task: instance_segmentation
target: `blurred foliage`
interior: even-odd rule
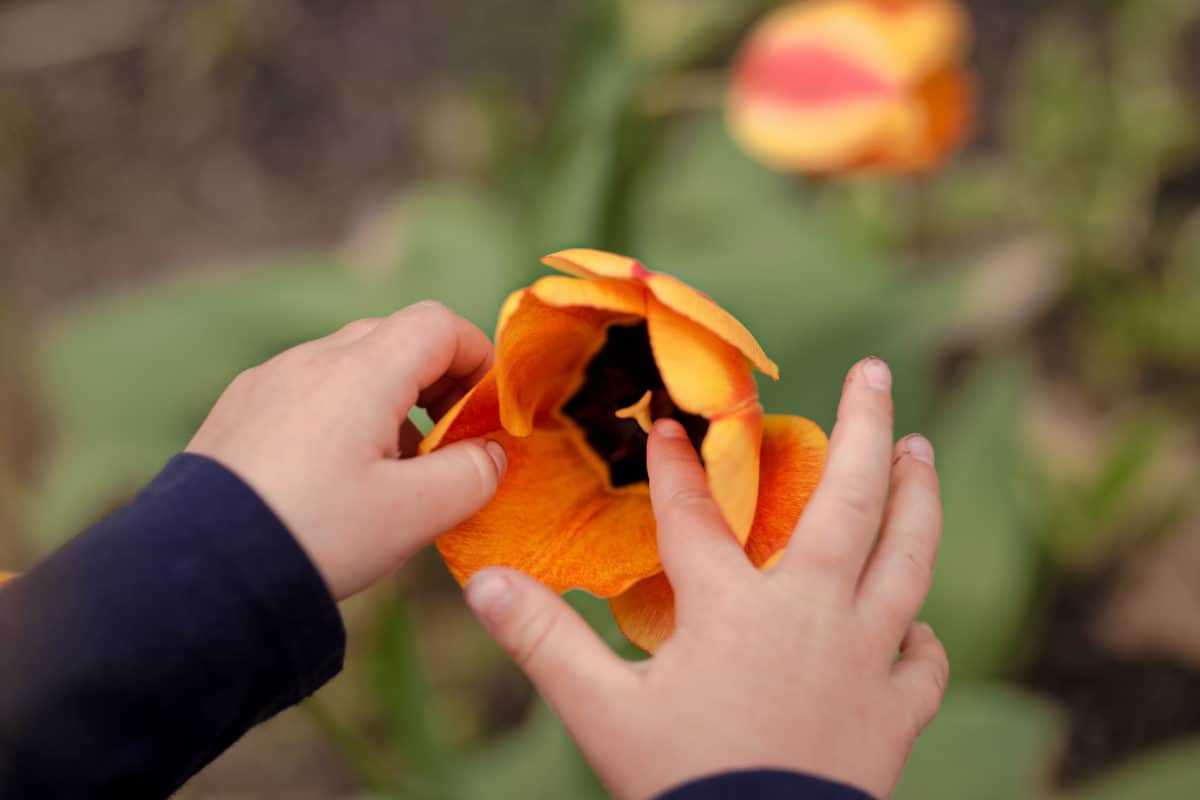
[[[1018,424],[1025,375],[1020,366],[1001,361],[988,366],[960,391],[957,402],[934,433],[942,482],[945,532],[935,580],[923,613],[948,648],[955,677],[970,678],[992,676],[1002,671],[1028,618],[1037,558],[1021,506],[1017,503],[1016,484],[1022,460]]]
[[[1128,800],[1132,798],[1152,798],[1156,800],[1188,800],[1196,796],[1196,790],[1200,783],[1200,740],[1188,740],[1142,757],[1115,770],[1110,774],[1087,784],[1066,795],[1066,800]]]
[[[1047,795],[1063,717],[1051,701],[1033,697],[1012,683],[1021,666],[1023,634],[1038,627],[1047,583],[1094,567],[1195,510],[1193,472],[1164,481],[1158,466],[1173,443],[1195,431],[1182,409],[1200,393],[1200,144],[1196,89],[1176,80],[1176,62],[1200,9],[1185,0],[1126,0],[1106,4],[1090,21],[1050,12],[1018,47],[995,141],[922,183],[806,181],[770,173],[734,149],[712,107],[709,80],[688,70],[729,56],[738,34],[766,4],[672,0],[654,4],[613,0],[589,4],[568,47],[559,97],[542,125],[524,126],[523,109],[503,92],[482,91],[464,100],[491,129],[484,167],[476,149],[463,156],[475,169],[456,183],[419,183],[363,220],[337,254],[310,253],[200,274],[91,301],[58,319],[40,344],[39,363],[57,443],[30,515],[41,549],[61,542],[136,489],[189,437],[222,388],[238,372],[297,342],[325,334],[346,322],[432,296],[488,329],[505,294],[540,274],[537,257],[565,246],[592,246],[627,252],[697,285],[745,320],[781,366],[782,380],[760,387],[767,411],[805,414],[830,427],[846,367],[871,352],[893,364],[899,433],[925,429],[935,441],[944,482],[946,529],[937,574],[924,614],[948,645],[955,683],[941,716],[918,745],[898,798],[1022,798]],[[548,708],[536,702],[517,725],[495,740],[449,729],[443,712],[453,705],[427,670],[409,601],[394,596],[379,604],[376,637],[361,691],[374,713],[368,721],[313,703],[312,714],[373,793],[382,797],[599,797],[602,792]],[[1066,379],[1082,403],[1117,420],[1086,446],[1085,467],[1063,467],[1056,448],[1029,435],[1029,400],[1051,380]],[[1193,743],[1140,759],[1067,794],[1071,799],[1192,796],[1200,781]],[[236,57],[253,32],[241,24],[241,3],[204,3],[183,23],[197,38],[199,69]],[[1038,286],[1013,300],[982,267],[997,240],[1040,243],[1014,251]],[[610,642],[632,657],[601,601],[576,595],[571,600]],[[982,305],[1025,304],[996,324],[963,326],[962,309],[978,309]],[[688,95],[678,102],[660,103],[668,84]]]
[[[954,686],[947,694],[941,712],[918,742],[894,796],[895,800],[1002,800],[1031,799],[1043,794],[1052,761],[1059,745],[1061,721],[1050,704],[1025,692],[1000,685],[968,683]]]

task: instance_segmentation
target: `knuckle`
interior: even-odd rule
[[[944,693],[950,679],[950,665],[947,653],[944,646],[928,626],[924,625],[932,640],[934,647],[933,666],[935,675],[934,676],[940,692]]]
[[[839,488],[837,495],[837,506],[847,521],[856,524],[873,524],[877,523],[878,508],[877,495],[870,488],[858,482],[847,482]]]
[[[921,668],[918,679],[915,675],[907,690],[912,734],[917,735],[934,719],[941,708],[950,677],[950,666],[944,647],[932,632],[928,625],[920,622],[917,627],[918,634],[929,638],[926,644],[927,652],[921,658]]]
[[[676,489],[667,499],[663,511],[666,518],[673,520],[694,523],[701,520],[707,520],[715,515],[719,515],[715,502],[706,491],[692,487]]]
[[[789,549],[794,550],[797,556],[807,567],[823,571],[835,570],[841,567],[850,550],[846,535],[830,535],[828,530],[805,527],[797,530],[789,544]]]
[[[510,650],[511,655],[515,662],[524,669],[536,660],[559,623],[560,615],[543,610],[528,615],[520,622]]]
[[[310,352],[296,354],[286,363],[287,367],[312,373],[308,380],[319,380],[319,375],[334,374],[344,377],[355,369],[361,362],[361,356],[352,348],[331,348],[323,350],[315,350]]]
[[[456,317],[455,313],[443,303],[433,300],[423,300],[391,313],[384,324],[385,330],[390,331],[392,336],[426,336],[443,337],[445,333],[453,328]]]
[[[273,357],[267,364],[277,369],[291,369],[307,367],[314,362],[318,351],[313,342],[306,342],[287,349]]]
[[[881,632],[889,638],[902,632],[911,625],[912,619],[916,612],[909,601],[892,593],[882,599],[878,606],[882,624]],[[890,640],[894,643],[895,639]]]
[[[672,508],[680,510],[710,509],[714,504],[712,498],[706,491],[693,487],[686,487],[675,490],[668,499],[668,505]]]
[[[351,321],[342,326],[337,333],[349,336],[354,336],[366,334],[370,330],[377,324],[377,320],[372,318],[364,318]]]
[[[423,324],[430,324],[447,325],[454,319],[455,314],[449,307],[440,301],[432,300],[422,300],[398,312],[392,316],[404,315],[405,317],[417,319]]]
[[[944,680],[937,671],[930,669],[923,689],[919,690],[915,708],[914,722],[918,733],[929,725],[936,716],[941,707],[945,690],[945,684]]]
[[[253,366],[245,369],[238,373],[230,383],[230,388],[239,391],[247,389],[256,382],[261,373],[261,366]]]

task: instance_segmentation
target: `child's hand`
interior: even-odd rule
[[[492,358],[492,345],[481,331],[440,304],[425,301],[384,318],[354,321],[329,337],[302,344],[238,376],[221,397],[187,449],[219,461],[246,481],[281,518],[313,561],[335,598],[345,598],[394,571],[415,551],[486,504],[494,494],[506,462],[502,447],[495,442],[465,441],[411,460],[422,434],[406,417],[415,403],[437,419],[486,373]]]
[[[676,633],[651,660],[633,665],[616,657],[563,600],[520,573],[495,568],[478,573],[467,587],[468,600],[491,633],[508,649],[559,714],[606,785],[620,798],[644,798],[703,775],[742,768],[781,768],[817,774],[885,797],[894,788],[915,738],[938,710],[949,672],[945,652],[929,626],[913,623],[929,588],[940,532],[940,509],[932,449],[927,440],[912,436],[893,447],[890,375],[884,362],[871,358],[852,369],[844,391],[825,474],[780,563],[763,574],[755,570],[736,543],[710,497],[704,473],[686,437],[676,423],[658,422],[650,441],[648,463],[663,562],[676,594]]]

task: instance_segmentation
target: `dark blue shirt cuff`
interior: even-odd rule
[[[777,770],[749,770],[724,773],[699,779],[661,794],[657,800],[871,800],[870,796],[860,790],[844,784],[801,773]]]
[[[346,641],[340,615],[322,579],[290,532],[246,484],[212,459],[188,454],[176,456],[130,505],[108,517],[0,591],[0,797],[164,797],[254,725],[311,693],[340,670]]]

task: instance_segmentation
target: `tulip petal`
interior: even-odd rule
[[[841,52],[834,42],[810,41],[805,37],[799,41],[769,45],[757,44],[747,49],[736,68],[735,88],[738,94],[762,103],[795,108],[816,108],[870,101],[889,101],[900,92],[902,85],[890,76],[858,62],[849,54]]]
[[[937,157],[960,146],[970,134],[973,127],[977,92],[975,80],[971,73],[960,69],[947,69],[933,74],[922,83],[918,95],[925,112],[928,150]]]
[[[519,307],[524,299],[529,293],[529,288],[525,288],[513,292],[506,298],[501,307],[498,317],[496,329],[496,337],[497,339]]]
[[[464,439],[491,434],[501,428],[496,374],[494,367],[457,403],[448,410],[419,445],[417,453],[424,454],[431,452],[440,446]]]
[[[812,0],[785,5],[765,16],[749,35],[739,63],[763,53],[790,48],[819,48],[835,53],[843,61],[889,81],[903,74],[903,65],[890,43],[882,4],[871,0]]]
[[[780,558],[822,474],[828,443],[826,436],[815,423],[800,417],[770,414],[764,418],[761,454],[761,472],[754,523],[745,549],[753,565],[766,570]],[[610,600],[610,607],[620,630],[634,645],[652,653],[672,634],[675,619],[674,594],[666,575],[660,573],[637,583],[624,593]]]
[[[624,636],[636,646],[649,653],[654,653],[673,632],[675,622],[674,593],[665,573],[659,573],[633,585],[625,592],[610,599],[610,607],[615,621]]]
[[[841,171],[854,163],[863,150],[876,140],[879,130],[894,109],[893,102],[864,102],[824,108],[790,108],[776,104],[762,103],[735,95],[729,99],[727,122],[731,135],[741,148],[770,168],[785,172],[812,172],[823,173]]]
[[[562,307],[580,306],[620,313],[626,315],[640,317],[645,315],[645,289],[635,282],[617,279],[581,279],[562,276],[550,276],[539,279],[528,290],[547,306]]]
[[[665,385],[676,405],[684,411],[711,419],[731,415],[757,404],[757,390],[751,370],[743,354],[702,325],[678,313],[652,297],[647,301],[647,327],[652,351]]]
[[[811,0],[787,5],[766,16],[750,35],[741,60],[788,49],[824,50],[838,55],[844,64],[852,64],[892,84],[916,84],[945,65],[960,59],[970,41],[970,25],[966,13],[955,0]],[[770,72],[778,74],[797,73],[802,81],[822,77],[844,87],[869,86],[856,81],[846,82],[847,72],[831,76],[829,68],[817,69],[798,62],[790,71],[777,61]]]
[[[712,419],[701,448],[711,493],[718,507],[740,543],[745,544],[751,532],[759,490],[760,470],[759,455],[763,432],[763,412],[757,404],[736,414]]]
[[[665,273],[652,273],[645,279],[645,283],[660,302],[677,313],[706,328],[735,348],[758,369],[775,381],[779,378],[778,367],[766,354],[752,334],[731,314],[711,299],[673,276]]]
[[[772,558],[783,551],[822,475],[828,446],[827,436],[816,423],[802,417],[783,415],[767,415],[763,421],[763,433],[760,460],[760,476],[757,508],[752,529],[746,544],[746,551],[755,567],[766,568]]]
[[[757,368],[774,379],[778,379],[778,368],[767,356],[753,336],[736,318],[707,296],[673,276],[649,270],[636,259],[593,249],[578,248],[558,252],[544,257],[541,263],[577,277],[617,279],[639,282],[648,287],[661,303],[708,329],[737,349]]]
[[[647,270],[640,262],[633,258],[605,251],[587,248],[572,248],[547,255],[541,259],[541,263],[568,274],[583,278],[602,278],[632,280],[639,280]]]
[[[497,376],[500,414],[504,429],[517,436],[526,436],[533,432],[535,420],[550,414],[571,396],[580,386],[587,363],[604,344],[607,325],[631,318],[628,313],[581,306],[557,307],[545,303],[530,291],[521,295],[518,303],[503,316],[497,335],[495,372]]]
[[[876,143],[865,151],[856,166],[886,172],[914,173],[928,170],[936,166],[965,140],[972,126],[975,90],[974,79],[964,70],[948,69],[931,76],[919,86],[908,102],[895,108],[887,124],[882,125]]]
[[[505,447],[509,464],[498,493],[487,507],[437,540],[437,546],[453,575],[463,584],[478,570],[495,565],[509,566],[530,575],[558,593],[579,587],[604,598],[619,594],[640,580],[661,570],[657,549],[654,520],[645,484],[613,489],[608,486],[606,466],[587,447],[579,430],[568,424],[558,428],[538,428],[530,437],[518,438],[501,431],[493,437]]]
[[[917,83],[946,66],[961,59],[969,44],[971,36],[969,19],[961,6],[953,0],[893,0],[880,4],[884,29],[901,71],[900,76],[910,83]]]

